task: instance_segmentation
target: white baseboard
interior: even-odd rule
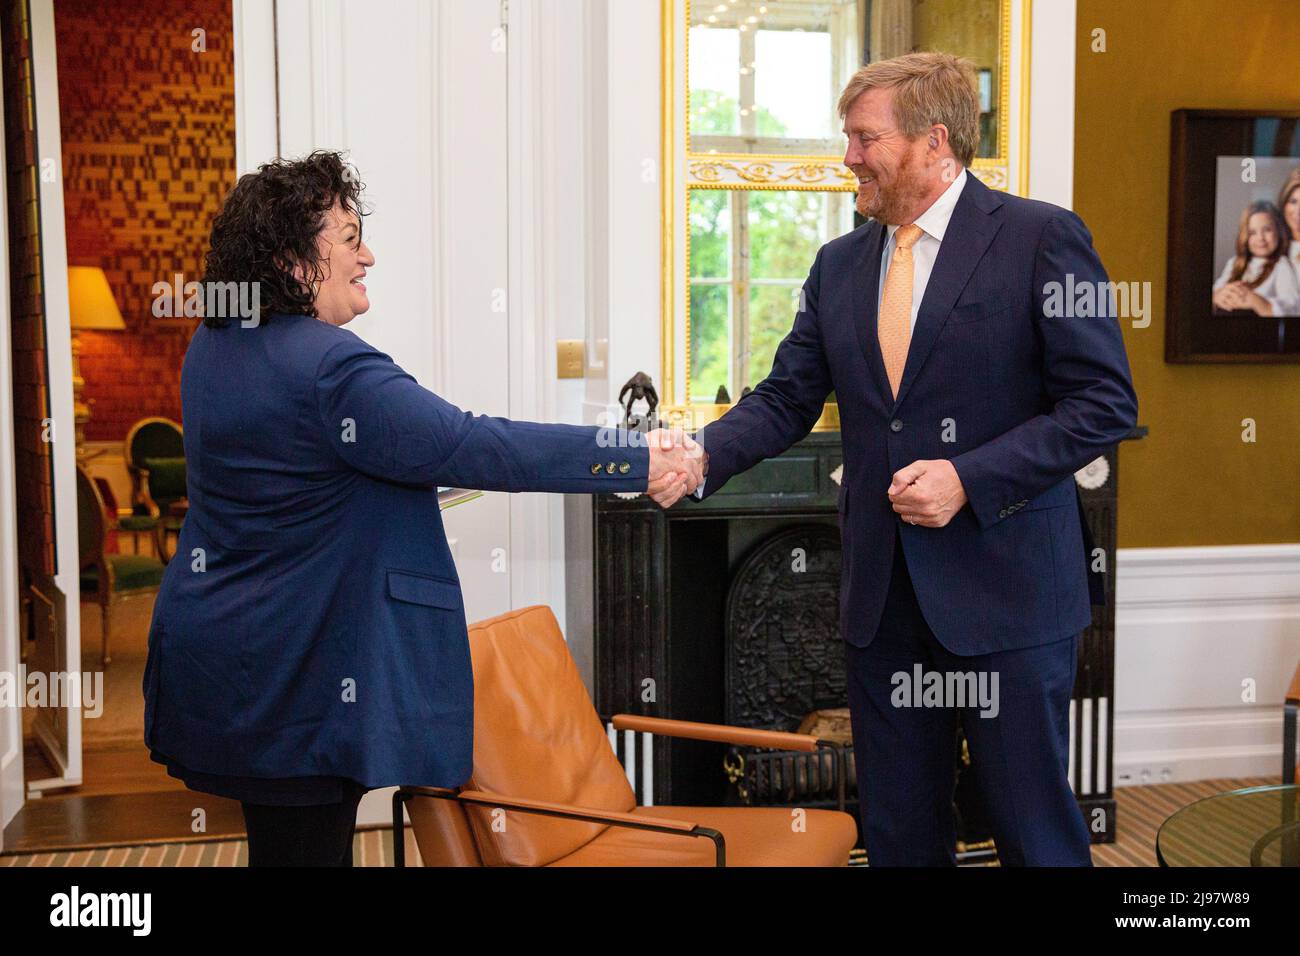
[[[1282,700],[1300,656],[1300,544],[1181,548],[1122,549],[1117,553],[1115,773],[1116,786],[1242,776],[1280,777]],[[1254,700],[1242,699],[1252,687]]]

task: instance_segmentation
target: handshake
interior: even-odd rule
[[[708,457],[703,447],[679,429],[657,429],[645,434],[650,454],[647,494],[662,508],[672,507],[683,495],[692,494],[703,482],[708,470]]]

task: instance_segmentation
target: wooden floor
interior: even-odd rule
[[[238,802],[189,790],[150,757],[143,741],[143,702],[139,687],[153,602],[149,599],[123,603],[114,614],[111,640],[114,659],[104,681],[106,698],[100,718],[83,720],[82,784],[73,788],[43,791],[41,796],[30,798],[5,830],[5,853],[29,853],[105,847],[142,847],[176,841],[243,839],[244,820]],[[99,669],[100,619],[97,605],[82,603],[83,670]],[[27,735],[24,748],[24,778],[29,781],[58,776],[41,749]]]
[[[135,745],[110,749],[87,750],[83,754],[83,784],[70,791],[54,791],[51,798],[73,793],[79,796],[92,796],[102,794],[144,793],[185,789],[184,783],[167,774],[163,766],[151,760],[142,742]],[[29,743],[25,750],[25,777],[30,780],[53,775],[41,749]]]
[[[150,844],[183,840],[244,837],[244,821],[238,802],[189,790],[150,758],[143,744],[114,751],[94,751],[83,754],[84,786],[50,793],[28,801],[5,830],[6,853]],[[34,746],[26,755],[28,769],[44,759]]]
[[[0,855],[0,866],[135,867],[245,867],[247,863],[247,845],[245,839],[128,846],[87,850],[50,852],[15,855]],[[353,859],[355,867],[393,867],[393,849],[390,826],[359,831],[354,838]],[[407,866],[422,865],[410,826],[405,831]]]

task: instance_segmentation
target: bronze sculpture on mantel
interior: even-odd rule
[[[629,430],[647,432],[658,427],[656,411],[659,403],[658,394],[649,375],[638,370],[624,385],[619,393],[619,402],[624,408],[624,427]],[[648,409],[643,416],[633,413],[633,405],[638,401],[645,401]]]

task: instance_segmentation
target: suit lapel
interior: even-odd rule
[[[898,396],[900,403],[919,373],[945,324],[952,309],[1000,227],[1000,222],[989,215],[1002,201],[968,170],[968,179],[956,204],[924,293],[910,342]],[[875,270],[879,273],[879,254]],[[885,394],[889,395],[887,383]]]
[[[879,345],[878,328],[878,302],[881,261],[887,231],[884,225],[873,221],[865,232],[854,261],[854,326],[863,355],[878,390],[888,405],[892,403],[887,375]]]

